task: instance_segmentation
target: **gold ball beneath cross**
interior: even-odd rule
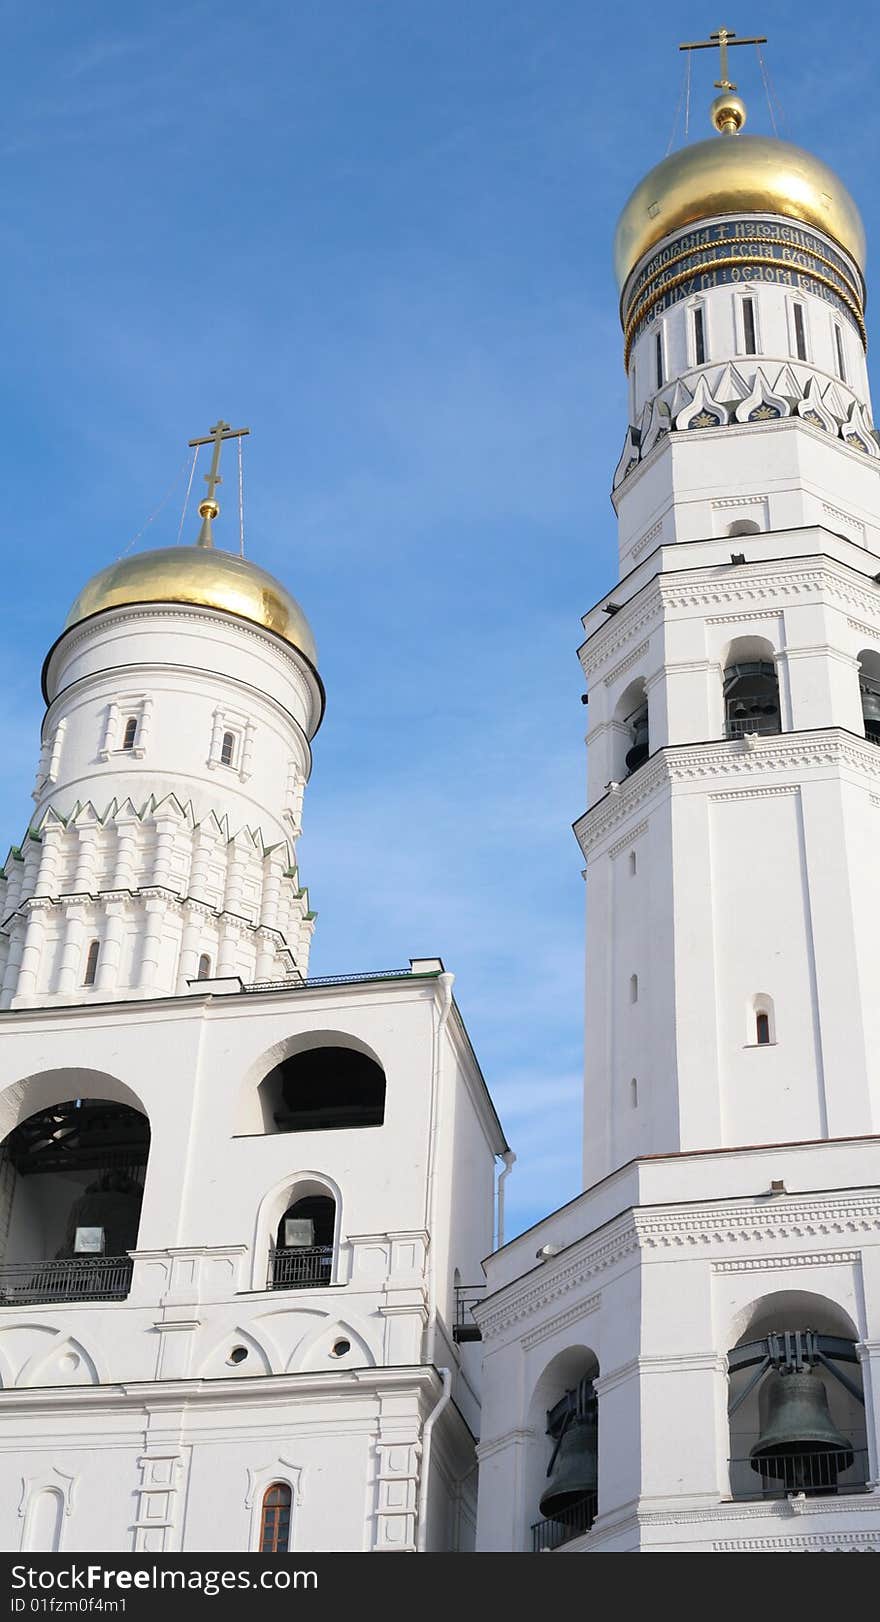
[[[206,498],[199,504],[198,511],[200,516],[204,519],[216,519],[219,514],[220,509],[217,501],[211,498]]]
[[[715,129],[722,134],[737,134],[746,122],[746,107],[741,98],[728,90],[714,100],[710,108],[710,118]]]

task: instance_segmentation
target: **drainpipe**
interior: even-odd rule
[[[435,1423],[449,1403],[452,1396],[452,1373],[447,1367],[436,1370],[442,1381],[443,1389],[438,1400],[423,1426],[417,1510],[418,1531],[417,1536],[417,1552],[426,1552],[427,1540],[427,1497],[432,1434]]]
[[[454,976],[447,971],[437,976],[440,993],[440,1009],[435,1023],[432,1062],[430,1113],[430,1125],[426,1159],[427,1163],[425,1218],[428,1241],[426,1264],[428,1305],[429,1315],[427,1329],[425,1360],[429,1365],[434,1363],[437,1309],[434,1259],[436,1238],[435,1225],[437,1140],[443,1043],[445,1028],[451,1011]]]
[[[517,1158],[515,1152],[509,1149],[501,1155],[504,1165],[504,1169],[498,1177],[497,1186],[497,1217],[496,1221],[497,1237],[496,1249],[500,1250],[504,1243],[504,1183],[512,1170]]]

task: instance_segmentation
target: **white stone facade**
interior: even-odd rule
[[[585,618],[581,660],[589,696],[587,809],[574,826],[587,868],[584,1194],[487,1260],[488,1295],[476,1310],[484,1345],[478,1548],[485,1550],[633,1551],[880,1550],[880,1245],[880,1048],[877,839],[880,822],[880,729],[868,724],[880,665],[880,466],[859,326],[801,278],[773,266],[770,280],[744,279],[685,295],[637,331],[629,359],[631,423],[614,481],[620,580]],[[752,1455],[769,1435],[767,1391],[807,1367],[843,1446],[828,1477],[811,1476],[803,1459],[762,1469]],[[598,1399],[598,1478],[579,1456],[580,1507],[541,1511],[540,1501],[565,1457],[563,1419],[584,1451],[590,1434],[570,1417],[585,1388]],[[674,265],[681,245],[672,237],[651,252]],[[861,289],[859,268],[847,261],[852,288]]]
[[[126,1103],[149,1118],[151,1142],[128,1296],[114,1301],[39,1299],[40,1259],[54,1254],[49,1197],[35,1198],[6,1165],[0,1313],[0,1542],[5,1549],[238,1550],[259,1548],[260,1505],[267,1482],[290,1482],[294,1498],[291,1549],[467,1548],[473,1542],[479,1348],[454,1344],[455,1281],[472,1281],[493,1238],[494,1157],[505,1145],[450,991],[452,979],[435,960],[391,979],[267,992],[212,991],[121,1006],[20,1009],[3,1014],[4,1084],[0,1099],[2,1137],[37,1110],[78,1095]],[[364,1129],[288,1132],[267,1121],[259,1086],[281,1057],[328,1042],[377,1056],[386,1079],[384,1121]],[[271,1244],[280,1216],[304,1190],[331,1198],[336,1218],[327,1278],[307,1288],[270,1288]]]

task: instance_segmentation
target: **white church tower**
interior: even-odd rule
[[[880,828],[880,447],[874,430],[865,358],[865,238],[857,208],[837,176],[814,156],[780,140],[742,134],[746,110],[727,74],[728,46],[743,42],[723,31],[713,136],[672,154],[641,180],[624,208],[614,242],[631,416],[613,485],[621,564],[617,584],[585,617],[581,658],[589,699],[587,810],[574,826],[586,863],[587,947],[584,1194],[491,1258],[483,1306],[484,1384],[479,1543],[483,1549],[714,1550],[880,1548],[880,968],[877,839]]]
[[[32,820],[3,868],[0,1133],[0,1544],[6,1551],[265,1551],[465,1549],[473,1544],[479,1357],[465,1303],[494,1235],[494,1162],[507,1149],[440,959],[416,960],[405,970],[308,979],[313,915],[295,863],[303,795],[324,702],[314,641],[304,613],[282,585],[254,564],[213,546],[221,445],[239,432],[219,422],[207,437],[213,454],[198,543],[133,555],[101,572],[81,592],[44,664],[45,717]]]

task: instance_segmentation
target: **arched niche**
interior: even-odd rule
[[[554,1471],[565,1468],[564,1444],[557,1445],[566,1403],[576,1402],[577,1391],[589,1386],[600,1375],[598,1358],[592,1348],[576,1344],[558,1353],[546,1366],[535,1385],[527,1412],[528,1443],[525,1472],[525,1498],[526,1524],[523,1529],[525,1549],[552,1548],[587,1530],[596,1511],[595,1499],[581,1507],[575,1506],[560,1519],[549,1524],[541,1509],[541,1499],[554,1477],[547,1472],[555,1453]],[[597,1444],[594,1426],[590,1438]],[[566,1447],[573,1446],[570,1437]]]
[[[325,1030],[303,1033],[277,1044],[249,1069],[241,1102],[238,1131],[248,1133],[294,1133],[335,1130],[355,1130],[383,1125],[385,1115],[386,1081],[384,1068],[377,1054],[363,1040],[346,1032]]]
[[[792,1494],[830,1498],[863,1491],[868,1473],[867,1437],[861,1367],[856,1356],[857,1329],[849,1313],[834,1300],[806,1289],[772,1292],[739,1312],[731,1327],[728,1391],[730,1485],[732,1498],[769,1501]]]
[[[258,1210],[254,1243],[252,1288],[278,1290],[320,1288],[337,1280],[342,1217],[342,1195],[336,1183],[322,1173],[305,1171],[285,1179],[266,1194]],[[311,1225],[311,1232],[304,1231],[304,1225]]]
[[[5,1221],[0,1240],[5,1300],[24,1303],[82,1299],[122,1299],[127,1293],[132,1270],[128,1252],[137,1246],[141,1206],[150,1145],[150,1123],[137,1095],[119,1080],[100,1072],[77,1069],[41,1073],[6,1088],[0,1096],[0,1122],[5,1130],[0,1151],[0,1173]]]
[[[727,533],[728,537],[733,538],[742,536],[753,535],[761,533],[761,526],[755,521],[751,519],[740,519],[731,523],[727,529]]]
[[[612,720],[613,751],[612,768],[612,778],[616,781],[621,781],[642,765],[648,759],[650,752],[649,706],[645,679],[639,676],[627,686],[615,705]]]
[[[863,649],[858,656],[860,697],[863,723],[866,739],[880,746],[880,651],[873,649]]]
[[[743,636],[732,641],[728,647],[722,663],[725,734],[726,738],[741,738],[746,736],[778,734],[781,730],[781,708],[775,651],[771,642],[762,636]]]

